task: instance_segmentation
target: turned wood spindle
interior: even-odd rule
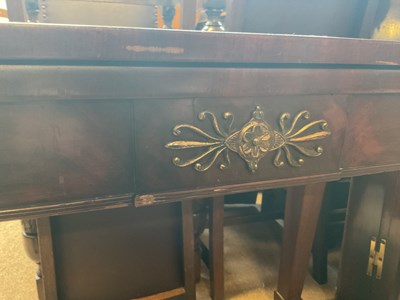
[[[207,17],[207,21],[202,29],[202,31],[225,31],[225,29],[222,21],[224,12],[226,7],[226,3],[225,0],[205,0],[203,3],[203,7],[205,11]]]

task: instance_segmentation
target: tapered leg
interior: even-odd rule
[[[208,255],[204,253],[203,254],[204,246],[202,242],[200,237],[204,231],[208,226],[209,201],[206,199],[203,200],[197,200],[193,202],[194,229],[195,243],[195,261],[196,279],[196,283],[200,282],[201,266],[201,261],[202,257]],[[207,251],[208,253],[208,248]],[[208,267],[207,263],[206,264]]]
[[[278,282],[278,287],[274,295],[274,300],[300,300],[306,274],[311,253],[312,245],[315,233],[321,205],[323,199],[325,187],[325,183],[317,183],[288,189],[285,211],[285,219]]]
[[[39,294],[44,298],[40,300],[57,300],[57,291],[56,276],[54,259],[53,248],[53,243],[51,227],[50,219],[51,218],[47,217],[36,219],[37,226],[38,238],[38,243],[40,254],[40,261],[41,276],[40,281],[41,287],[39,290]]]
[[[186,299],[191,300],[196,299],[196,289],[195,285],[196,281],[195,274],[195,255],[194,236],[193,213],[193,205],[192,201],[183,201],[182,204],[183,235],[183,245],[184,267],[184,282]]]
[[[321,284],[327,283],[327,267],[328,251],[326,235],[327,235],[327,229],[329,214],[329,196],[326,196],[323,201],[318,222],[313,245],[312,252],[312,275],[315,281]],[[328,190],[329,188],[325,189]]]
[[[223,229],[224,207],[224,196],[212,198],[210,208],[209,244],[210,250],[210,271],[211,293],[211,298],[214,300],[220,300],[224,299],[224,279],[223,236]]]

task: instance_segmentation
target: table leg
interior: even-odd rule
[[[195,270],[195,257],[194,236],[193,213],[193,201],[182,201],[182,216],[183,238],[183,246],[184,268],[184,283],[185,289],[186,299],[191,300],[196,299],[196,289],[195,285],[196,281]]]
[[[38,243],[40,254],[41,282],[41,287],[39,291],[44,300],[57,300],[57,290],[56,277],[53,247],[52,231],[49,217],[44,217],[36,220],[38,236]]]
[[[325,195],[320,212],[319,221],[318,221],[314,240],[312,250],[312,275],[315,281],[320,284],[326,284],[328,279],[327,277],[328,249],[328,242],[326,237],[327,235],[327,230],[329,215],[329,204],[331,196],[333,186],[328,184]]]
[[[210,255],[210,272],[211,294],[211,298],[214,300],[220,300],[224,299],[224,276],[223,239],[223,229],[224,207],[224,197],[222,196],[220,197],[216,197],[211,200],[210,209],[209,241]]]
[[[274,300],[300,300],[309,261],[321,205],[324,195],[325,183],[319,183],[290,188],[289,187],[286,201],[284,229],[277,289],[274,294]]]

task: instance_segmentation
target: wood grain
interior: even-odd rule
[[[176,289],[164,292],[149,296],[145,297],[137,298],[131,300],[160,300],[169,299],[185,294],[185,289],[183,288],[178,288]]]
[[[54,255],[53,242],[52,231],[51,227],[50,218],[41,218],[37,219],[38,241],[40,255],[41,261],[40,259],[41,278],[38,284],[42,285],[41,291],[44,298],[43,300],[57,300],[58,296],[56,278],[56,273]]]
[[[224,300],[224,237],[223,233],[224,225],[224,197],[221,196],[210,199],[210,212],[209,239],[210,271],[211,299],[216,300]]]
[[[400,43],[395,42],[308,36],[231,33],[224,32],[220,33],[171,30],[167,31],[132,28],[121,28],[67,25],[31,25],[30,24],[3,24],[0,33],[0,40],[11,41],[0,45],[0,61],[6,61],[19,60],[31,64],[43,62],[56,64],[65,63],[81,64],[89,61],[104,62],[112,64],[124,62],[124,66],[129,62],[191,62],[204,63],[215,62],[240,64],[244,63],[261,64],[271,63],[276,64],[334,64],[395,66],[400,64]],[[142,48],[135,48],[135,46],[146,47]],[[91,41],[83,44],[82,41]],[[235,49],[227,52],[226,49]],[[30,49],[29,53],[24,49]]]
[[[301,300],[301,295],[308,266],[309,259],[311,255],[312,242],[314,238],[320,210],[324,195],[325,183],[319,183],[308,185],[295,187],[288,189],[285,211],[283,238],[281,253],[279,272],[278,284],[274,300]]]
[[[187,201],[181,203],[182,209],[182,226],[183,258],[185,295],[187,300],[196,300],[196,290],[195,259],[195,246],[194,235],[193,212],[193,201]]]

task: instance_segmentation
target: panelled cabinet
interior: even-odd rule
[[[354,178],[351,187],[349,209],[343,247],[343,254],[340,271],[337,294],[337,300],[396,300],[400,299],[400,215],[400,172],[373,175]]]

